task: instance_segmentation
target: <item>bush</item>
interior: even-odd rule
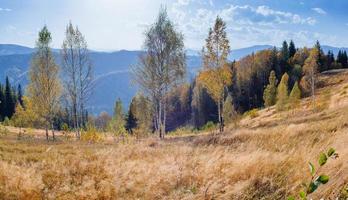
[[[81,139],[82,141],[93,142],[100,142],[104,140],[104,135],[103,135],[100,133],[98,131],[93,125],[88,124],[86,130],[82,130],[81,133]]]
[[[215,122],[209,121],[201,128],[201,130],[206,131],[210,131],[216,129],[216,124],[213,123]]]
[[[9,130],[5,127],[6,126],[0,125],[0,135],[5,135],[9,134]]]
[[[9,118],[7,117],[5,117],[3,123],[4,126],[10,126],[11,123]]]
[[[245,117],[250,116],[250,118],[253,118],[251,119],[258,117],[259,116],[258,111],[258,109],[252,109],[252,110],[245,112],[244,115]]]

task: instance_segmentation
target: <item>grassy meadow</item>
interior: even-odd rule
[[[276,112],[274,107],[257,111],[251,115],[244,115],[237,126],[230,124],[224,134],[217,134],[213,131],[172,135],[163,140],[152,137],[139,140],[132,138],[116,141],[112,139],[96,143],[68,140],[58,134],[57,142],[46,142],[42,131],[29,130],[19,139],[15,128],[7,127],[8,131],[2,129],[0,139],[0,199],[166,199],[284,199],[299,192],[303,182],[310,180],[308,165],[310,161],[316,164],[319,153],[333,146],[340,157],[329,161],[321,170],[330,176],[330,181],[308,197],[315,199],[348,199],[348,193],[348,148],[348,71],[335,74],[323,74],[320,79],[321,87],[318,91],[315,111],[311,108],[311,99],[302,99],[300,108],[294,111]]]

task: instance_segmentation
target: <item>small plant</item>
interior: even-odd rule
[[[96,142],[100,142],[104,140],[104,136],[100,133],[98,131],[93,125],[88,124],[86,130],[82,130],[81,133],[81,140],[83,141],[92,142],[92,143]]]
[[[5,126],[1,125],[0,126],[0,136],[4,136],[8,134],[9,132],[9,131]]]
[[[216,127],[217,126],[213,123],[215,122],[209,121],[201,128],[201,130],[206,131],[210,131],[215,129]]]
[[[250,116],[251,119],[255,118],[259,116],[258,111],[258,109],[253,109],[251,110],[246,112],[245,111],[244,116],[248,117],[246,116]]]
[[[3,123],[4,126],[10,126],[11,122],[10,124],[10,119],[7,117],[5,117]]]
[[[334,159],[338,158],[338,155],[333,148],[330,148],[327,152],[327,153],[322,152],[319,156],[318,163],[319,165],[317,169],[315,167],[310,161],[309,164],[309,168],[311,176],[311,179],[308,184],[304,183],[303,184],[304,188],[299,194],[299,199],[303,200],[307,200],[307,195],[312,193],[316,191],[319,186],[322,185],[326,184],[329,180],[329,176],[320,172],[321,168],[326,164],[329,158],[333,158]],[[289,196],[288,200],[293,200],[297,199],[293,196]]]

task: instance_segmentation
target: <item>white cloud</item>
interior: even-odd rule
[[[228,4],[221,9],[211,9],[210,5],[196,7],[191,5],[189,6],[173,7],[169,12],[173,20],[185,36],[185,43],[189,48],[200,49],[208,33],[208,29],[212,26],[217,15],[223,18],[227,25],[227,30],[229,38],[231,42],[231,47],[236,48],[259,44],[268,44],[277,45],[281,44],[282,40],[291,38],[300,44],[308,44],[312,45],[314,35],[319,36],[311,32],[306,31],[309,25],[311,26],[316,24],[317,22],[315,18],[281,10],[276,10],[264,5],[259,6],[245,5],[238,5]],[[295,32],[291,31],[283,26],[289,27],[296,26],[297,31]],[[202,3],[198,1],[192,0],[192,3]],[[324,38],[327,36],[320,35],[320,38]]]
[[[9,12],[13,10],[9,8],[0,8],[0,12],[3,11]]]
[[[317,8],[313,8],[311,9],[319,14],[324,15],[325,15],[328,13],[321,8],[315,7]]]

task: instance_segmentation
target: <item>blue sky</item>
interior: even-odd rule
[[[279,46],[284,39],[293,39],[298,46],[312,46],[317,39],[323,44],[341,47],[348,47],[348,1],[344,0],[325,1],[321,0],[299,0],[261,0],[257,1],[245,0],[120,0],[0,0],[0,43],[12,43],[30,46],[34,46],[38,30],[46,23],[53,35],[53,47],[59,48],[62,42],[66,25],[70,20],[77,25],[85,36],[91,49],[100,50],[115,50],[126,49],[133,50],[142,48],[144,30],[154,21],[161,5],[166,5],[170,17],[178,29],[184,33],[186,47],[192,49],[201,49],[208,32],[209,27],[213,25],[214,20],[218,14],[228,23],[228,35],[232,49],[262,44],[267,44]]]

